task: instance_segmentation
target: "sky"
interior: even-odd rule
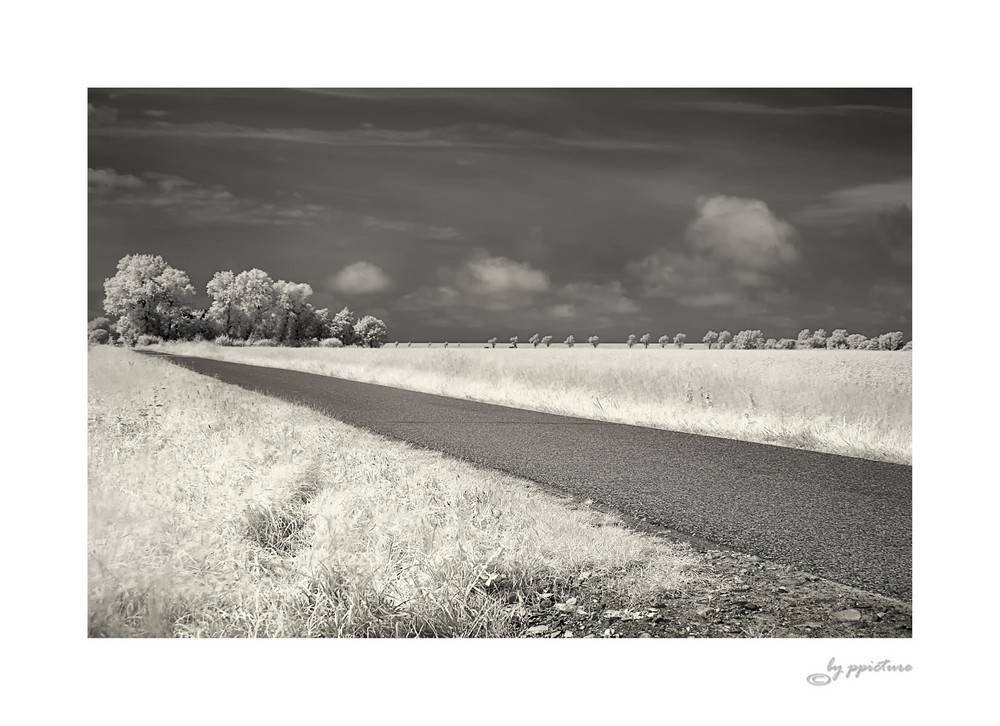
[[[155,254],[188,273],[205,307],[207,281],[219,270],[263,269],[274,278],[310,284],[314,306],[375,315],[388,323],[390,341],[476,341],[534,334],[622,341],[630,334],[676,335],[699,341],[707,330],[761,329],[766,337],[794,337],[803,328],[845,329],[870,335],[898,329],[911,338],[912,125],[910,89],[91,89],[88,93],[88,319],[103,314],[103,283],[126,254]]]

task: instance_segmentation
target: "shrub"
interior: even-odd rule
[[[108,330],[99,328],[97,329],[93,329],[88,332],[88,344],[93,345],[101,345],[109,343],[111,338]]]
[[[575,336],[571,335],[567,337],[567,338],[564,342],[564,344],[571,348],[575,345]]]
[[[781,338],[777,343],[777,349],[795,349],[797,345],[797,341],[793,339],[787,338]]]
[[[339,338],[333,337],[332,337],[321,340],[319,344],[320,347],[329,348],[344,348],[344,343]]]
[[[227,335],[219,335],[214,340],[215,345],[226,347],[237,347],[242,345],[242,342]]]
[[[903,346],[901,350],[907,351],[912,350],[913,346],[912,340],[910,341],[909,341]]]
[[[757,349],[763,347],[764,342],[762,334],[760,330],[743,330],[736,334],[732,340],[732,344],[735,349],[745,350],[752,349]]]
[[[679,333],[674,336],[674,343],[677,348],[683,348],[686,341],[686,334],[682,333]]]
[[[851,334],[846,337],[846,342],[848,349],[860,349],[863,343],[867,342],[867,336],[860,334]]]
[[[255,339],[249,343],[251,347],[278,347],[279,343],[276,339],[272,338],[261,338]]]
[[[494,337],[487,341],[491,348],[495,348],[496,343],[498,338]]]
[[[774,338],[770,338],[765,341],[764,345],[764,349],[772,350],[777,348],[778,341]]]
[[[627,339],[626,343],[627,343],[628,348],[632,348],[633,347],[637,337],[635,334],[630,334]]]
[[[662,335],[658,340],[661,346],[665,348],[670,342],[670,337],[667,335]]]
[[[511,347],[516,348],[517,348],[518,338],[518,336],[514,336],[510,338]]]
[[[548,347],[550,346],[553,338],[553,336],[549,335],[546,336],[541,339],[541,343]]]
[[[595,348],[599,346],[600,341],[599,337],[595,335],[588,338],[588,342],[592,344]]]
[[[904,338],[902,333],[898,331],[879,335],[879,349],[891,351],[899,350],[903,345]]]
[[[848,342],[848,338],[846,329],[835,329],[826,341],[826,347],[829,349],[846,349],[849,347]]]
[[[162,343],[163,339],[159,336],[147,334],[140,334],[137,338],[136,345],[142,346],[157,345]]]

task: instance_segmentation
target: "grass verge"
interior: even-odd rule
[[[337,349],[233,348],[204,343],[170,343],[161,347],[173,353],[297,370],[443,395],[554,413],[757,442],[905,464],[911,464],[912,411],[911,354],[907,352],[809,350],[795,351],[766,351],[591,348],[514,349],[427,348]]]
[[[568,504],[515,478],[488,471],[357,430],[302,407],[262,397],[127,350],[100,346],[90,350],[88,369],[88,632],[91,637],[407,637],[411,636],[494,637],[520,634],[527,612],[547,595],[586,581],[620,603],[675,596],[708,581],[691,549],[627,530],[612,517]]]

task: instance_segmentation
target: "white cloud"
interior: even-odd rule
[[[168,111],[150,109],[152,110],[145,110],[144,113],[146,115],[155,118],[163,118],[168,115]]]
[[[344,294],[369,294],[383,291],[391,287],[391,280],[380,267],[365,261],[359,261],[346,267],[331,277],[329,281],[329,286],[332,290]]]
[[[129,174],[120,174],[113,169],[98,169],[88,168],[88,188],[92,188],[98,191],[105,191],[117,188],[120,189],[134,189],[144,186],[144,182],[136,176]]]
[[[760,270],[795,261],[798,255],[793,239],[794,229],[772,213],[763,201],[724,196],[720,196],[702,197],[697,199],[698,216],[690,225],[687,232],[688,239],[695,250],[702,251],[720,259],[733,262],[742,268]]]
[[[544,271],[538,270],[525,263],[516,262],[500,256],[489,256],[485,250],[480,250],[476,258],[465,263],[463,270],[465,287],[471,291],[480,290],[489,295],[512,293],[536,293],[548,291],[550,285],[549,277]]]
[[[869,220],[878,214],[912,206],[912,178],[886,182],[867,184],[836,190],[827,194],[818,202],[796,213],[793,217],[796,222],[809,225],[828,226],[846,226]]]
[[[717,195],[699,198],[696,203],[697,215],[689,225],[682,244],[661,247],[641,260],[630,263],[627,270],[640,279],[645,296],[671,298],[684,305],[701,308],[735,306],[759,307],[774,287],[773,275],[791,268],[799,259],[795,229],[772,212],[763,201]]]

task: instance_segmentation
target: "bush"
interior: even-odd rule
[[[588,342],[592,344],[595,348],[599,346],[600,340],[598,336],[592,336],[588,338]]]
[[[770,338],[765,341],[764,345],[764,349],[772,350],[777,348],[778,343],[777,339]]]
[[[141,346],[157,345],[162,343],[163,341],[162,337],[146,334],[140,334],[136,341],[136,345]]]
[[[99,345],[108,344],[111,338],[108,330],[104,329],[94,329],[89,331],[88,336],[88,344],[93,345]]]
[[[322,340],[318,343],[320,347],[329,348],[344,348],[344,343],[338,338],[334,337],[330,337]],[[398,342],[396,345],[398,346]]]
[[[571,334],[564,342],[564,344],[571,348],[575,345],[575,337]]]
[[[912,350],[913,346],[913,345],[912,341],[908,341],[903,347],[901,350],[907,351]]]
[[[718,334],[718,345],[720,349],[724,348],[731,349],[732,334],[728,331],[723,331]]]
[[[835,329],[826,341],[826,347],[829,349],[845,349],[849,348],[848,337],[846,329]]]
[[[777,343],[777,349],[795,349],[797,346],[797,341],[793,339],[787,338],[781,338]]]
[[[880,335],[878,340],[880,349],[891,351],[899,350],[903,345],[904,338],[902,333],[898,331]]]
[[[519,340],[518,336],[514,336],[510,338],[510,343],[512,348],[517,348],[517,344]]]
[[[732,344],[735,349],[748,350],[762,348],[764,343],[764,339],[760,330],[742,330],[732,340]]]
[[[495,348],[496,343],[498,338],[494,337],[487,341],[491,348]]]
[[[279,343],[276,339],[272,338],[257,338],[248,344],[252,347],[278,347]]]
[[[215,345],[226,347],[238,347],[243,345],[243,342],[226,335],[219,335],[214,340]]]

